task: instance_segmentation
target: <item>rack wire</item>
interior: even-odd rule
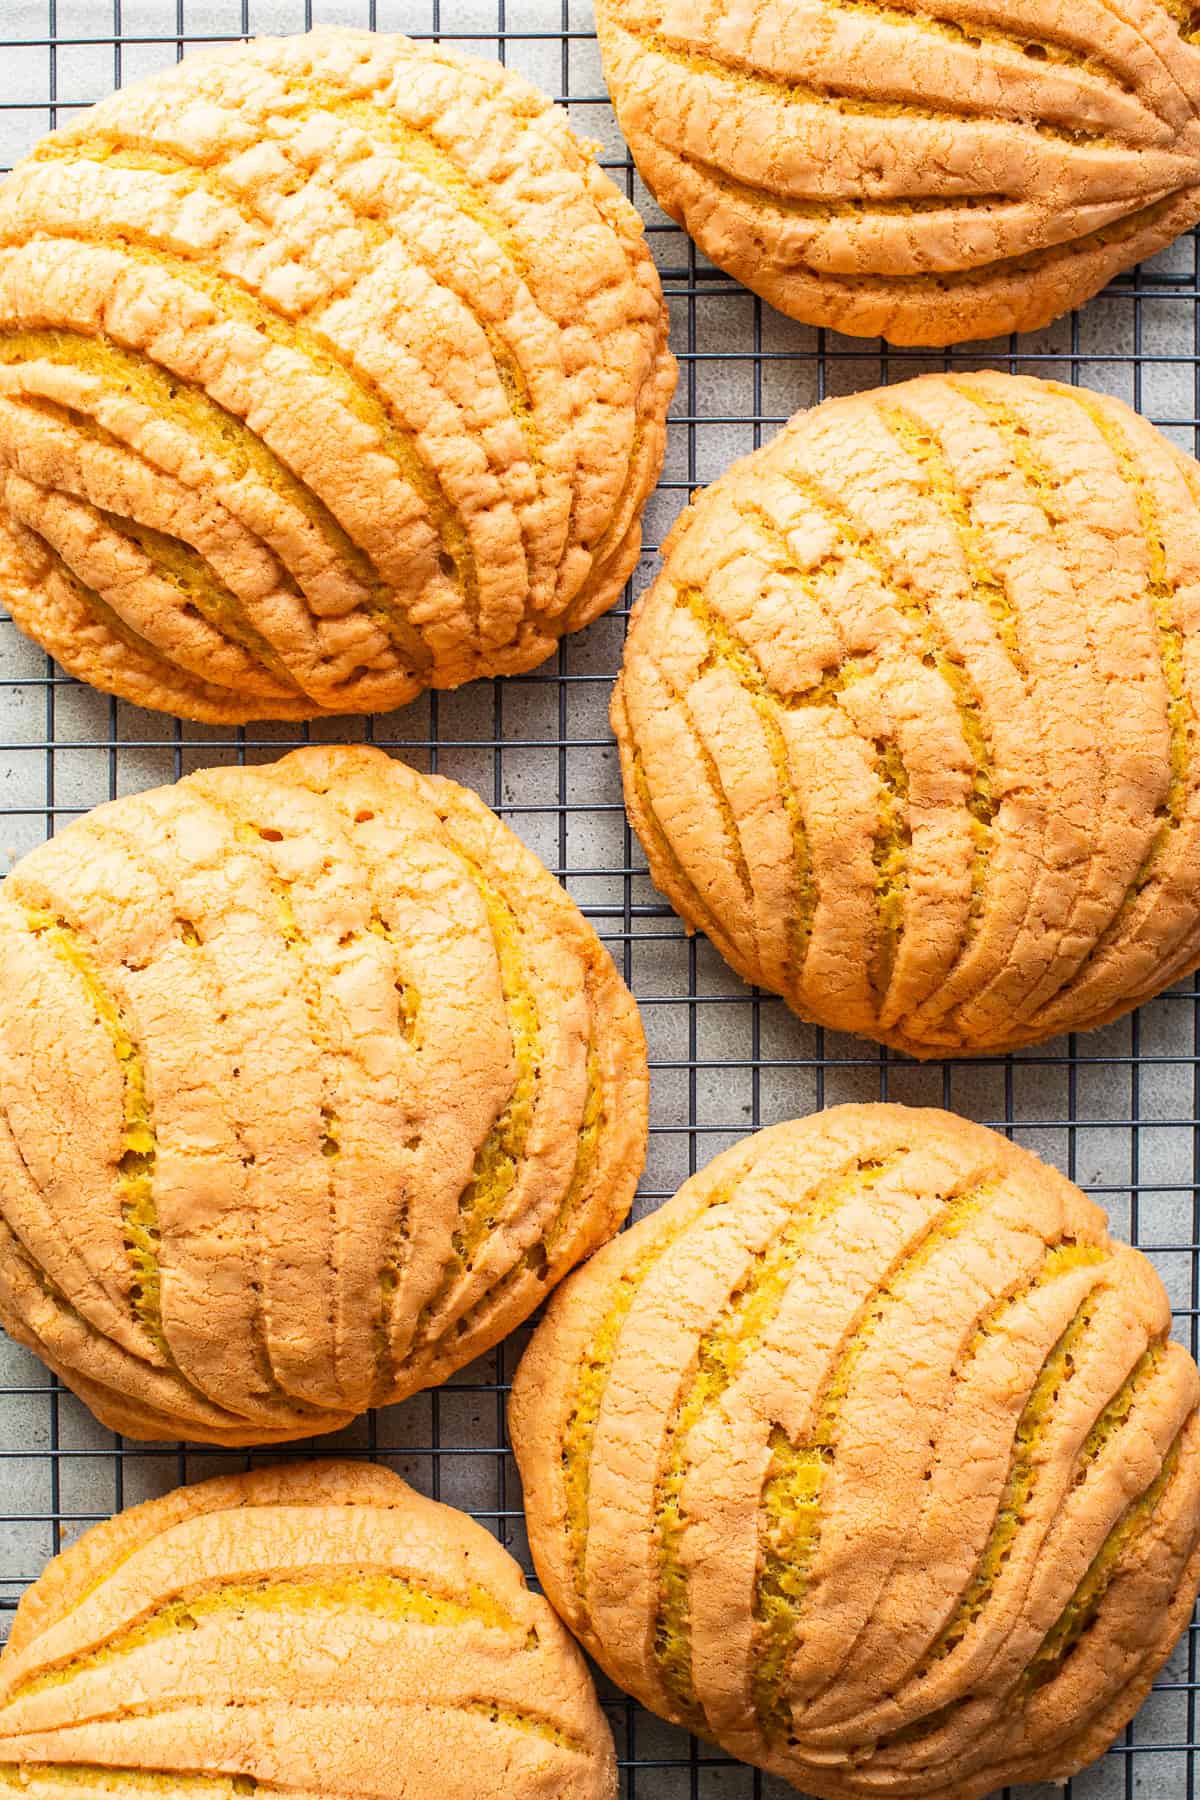
[[[701,938],[690,940],[651,884],[625,818],[606,708],[629,609],[626,604],[562,646],[538,672],[427,698],[390,716],[304,728],[265,726],[233,731],[181,724],[104,697],[72,681],[0,617],[0,858],[19,854],[92,805],[219,761],[267,761],[300,741],[362,738],[472,785],[561,877],[611,950],[643,1007],[652,1067],[652,1142],[636,1216],[662,1202],[692,1170],[751,1129],[844,1100],[882,1098],[945,1106],[1003,1130],[1064,1169],[1109,1209],[1115,1231],[1150,1254],[1170,1291],[1177,1337],[1195,1354],[1200,1327],[1200,992],[1189,981],[1113,1027],[1016,1055],[918,1066],[860,1041],[798,1024],[776,999],[744,988]],[[646,514],[646,551],[631,590],[639,592],[655,569],[657,547],[688,492],[765,439],[799,406],[931,369],[993,367],[1052,375],[1124,397],[1188,451],[1200,449],[1200,243],[1193,235],[1041,334],[929,354],[847,339],[787,322],[706,263],[641,188],[607,103],[587,0],[4,0],[0,7],[0,169],[88,102],[204,43],[331,22],[406,32],[507,61],[567,105],[577,129],[601,143],[603,164],[640,206],[668,298],[681,373],[664,476]],[[175,1485],[253,1460],[245,1452],[137,1445],[112,1436],[31,1355],[0,1341],[0,1629],[47,1558],[94,1519]],[[505,1421],[505,1398],[528,1328],[448,1384],[312,1444],[263,1454],[267,1461],[324,1450],[385,1460],[420,1489],[473,1512],[530,1568]],[[1141,1712],[1101,1762],[1067,1786],[1075,1800],[1196,1800],[1198,1624],[1193,1623]],[[600,1679],[616,1738],[625,1800],[780,1800],[793,1792],[655,1719]]]

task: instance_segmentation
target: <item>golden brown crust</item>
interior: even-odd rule
[[[983,372],[921,379],[819,406],[695,499],[668,539],[662,573],[637,606],[612,707],[629,809],[657,884],[745,978],[781,994],[802,1017],[884,1041],[919,1057],[1003,1050],[1114,1019],[1200,963],[1195,899],[1200,890],[1200,484],[1197,467],[1116,399],[1033,379]]]
[[[543,1599],[530,1593],[514,1560],[474,1520],[421,1496],[385,1469],[346,1463],[295,1465],[203,1482],[119,1514],[55,1559],[22,1600],[0,1667],[0,1785],[46,1800],[89,1791],[124,1800],[139,1793],[236,1795],[258,1791],[323,1800],[357,1792],[398,1800],[422,1791],[457,1800],[500,1791],[516,1800],[616,1800],[616,1770],[611,1737],[581,1657]]]
[[[357,1413],[442,1381],[524,1320],[555,1281],[616,1228],[631,1202],[646,1142],[646,1062],[637,1008],[591,929],[549,873],[472,794],[365,748],[307,748],[266,767],[219,768],[97,809],[19,863],[0,890],[0,1318],[119,1432],[232,1443],[288,1439],[338,1427]]]
[[[665,1207],[604,1247],[558,1291],[519,1368],[509,1409],[534,1559],[550,1602],[611,1676],[651,1708],[825,1800],[879,1796],[972,1800],[1012,1782],[1063,1779],[1099,1753],[1136,1709],[1190,1614],[1200,1569],[1200,1373],[1170,1335],[1169,1301],[1147,1259],[1109,1238],[1103,1214],[1060,1174],[996,1134],[947,1113],[855,1104],[757,1133],[695,1175]]]
[[[641,508],[658,475],[674,374],[661,289],[636,216],[545,97],[498,66],[388,35],[323,28],[304,36],[223,47],[118,93],[45,140],[5,183],[0,200],[0,574],[15,620],[72,672],[139,704],[222,722],[386,710],[431,687],[528,669],[616,599],[639,550]]]
[[[713,261],[797,320],[898,343],[939,345],[1039,328],[1095,294],[1113,275],[1161,249],[1200,217],[1200,41],[1192,8],[1176,0],[741,0],[597,0],[597,27],[613,104],[642,176],[668,214],[682,223]]]

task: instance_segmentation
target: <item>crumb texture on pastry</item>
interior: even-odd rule
[[[100,807],[24,858],[0,888],[0,1322],[52,1366],[110,1428],[131,1436],[249,1444],[337,1430],[357,1414],[441,1381],[512,1331],[564,1272],[616,1229],[631,1201],[646,1144],[646,1060],[637,1009],[598,939],[557,882],[473,793],[365,748],[299,750],[273,765],[218,768]]]
[[[1111,277],[1162,248],[1200,218],[1200,10],[1186,0],[688,0],[597,0],[597,25],[608,85],[640,172],[660,204],[718,265],[799,321],[906,344],[942,344],[1040,328],[1098,292]]]
[[[923,1056],[1003,1050],[1108,1021],[1165,988],[1200,963],[1200,470],[1120,401],[1041,380],[983,372],[928,377],[821,405],[696,498],[667,539],[662,573],[637,606],[613,703],[628,807],[657,885],[745,978],[778,993],[803,1017]]]
[[[529,1592],[517,1564],[479,1524],[460,1512],[425,1498],[382,1467],[334,1462],[301,1464],[211,1480],[130,1509],[88,1532],[50,1565],[21,1601],[0,1666],[0,1791],[17,1790],[36,1800],[133,1800],[142,1795],[212,1796],[217,1800],[264,1792],[285,1800],[408,1800],[418,1792],[455,1800],[502,1793],[514,1800],[617,1800],[612,1739],[581,1656],[543,1598]]]
[[[16,622],[73,673],[125,699],[199,720],[228,722],[387,710],[432,687],[529,669],[616,599],[639,553],[641,509],[662,463],[665,412],[676,379],[661,291],[637,215],[546,97],[499,66],[392,35],[324,28],[307,35],[220,47],[115,94],[42,142],[0,189],[0,581]]]
[[[1013,1783],[1064,1779],[1100,1753],[1140,1704],[1191,1614],[1200,1569],[1200,1373],[1171,1335],[1170,1303],[1149,1261],[1109,1236],[1102,1212],[1058,1172],[991,1131],[943,1112],[853,1104],[757,1133],[692,1177],[665,1207],[611,1242],[558,1290],[517,1372],[510,1417],[535,1562],[550,1602],[609,1674],[651,1709],[825,1800],[973,1800]]]

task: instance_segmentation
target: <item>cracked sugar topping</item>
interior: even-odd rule
[[[662,463],[665,413],[675,378],[660,287],[636,216],[548,100],[501,67],[387,35],[324,29],[206,52],[109,98],[45,140],[5,183],[0,200],[0,569],[14,618],[71,672],[127,699],[196,719],[227,722],[389,710],[431,687],[529,669],[617,598],[640,549],[640,511]]]
[[[597,0],[597,24],[609,87],[640,172],[662,206],[714,261],[789,315],[810,323],[905,344],[938,345],[1038,328],[1095,294],[1111,277],[1161,248],[1200,218],[1200,12],[1185,0],[902,0]]]
[[[928,377],[824,405],[796,420],[696,499],[668,539],[662,573],[637,607],[613,704],[628,806],[659,888],[747,979],[781,994],[802,1017],[922,1056],[1002,1050],[1106,1022],[1159,991],[1200,963],[1195,897],[1200,889],[1200,471],[1119,401],[1042,381],[984,373]]]
[[[1063,1779],[1100,1753],[1137,1707],[1190,1615],[1200,1568],[1200,1374],[1171,1339],[1169,1301],[1149,1261],[1109,1237],[1102,1213],[1059,1173],[991,1131],[943,1112],[853,1104],[756,1133],[690,1179],[668,1204],[602,1249],[556,1293],[516,1375],[510,1416],[535,1564],[551,1602],[608,1673],[649,1708],[825,1800],[864,1800],[870,1794],[974,1800],[1012,1783]]]

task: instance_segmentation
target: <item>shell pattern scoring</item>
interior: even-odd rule
[[[825,1799],[973,1800],[1016,1781],[1061,1780],[1100,1753],[1141,1702],[1190,1615],[1200,1570],[1200,1374],[1171,1340],[1168,1298],[1146,1258],[1109,1238],[1102,1215],[1071,1182],[992,1132],[944,1113],[851,1105],[755,1134],[688,1181],[671,1202],[602,1249],[558,1291],[519,1368],[510,1411],[534,1558],[551,1603],[611,1676],[650,1708]]]
[[[989,372],[923,378],[817,407],[703,493],[675,526],[660,577],[638,605],[613,703],[628,806],[657,883],[744,977],[782,995],[801,1016],[924,1056],[1005,1049],[1107,1021],[1161,990],[1200,962],[1200,469],[1121,403],[1080,389]]]
[[[597,28],[617,114],[641,173],[658,200],[715,262],[785,312],[809,323],[902,343],[939,345],[1039,328],[1097,293],[1113,275],[1159,250],[1200,218],[1200,10],[1189,0],[672,0],[597,0]]]
[[[74,674],[137,703],[212,722],[386,710],[434,687],[529,668],[615,600],[639,552],[641,507],[658,474],[674,372],[660,287],[637,217],[549,101],[501,67],[389,35],[330,30],[206,52],[106,100],[42,142],[0,190],[0,574],[15,620]]]
[[[203,1482],[115,1516],[55,1559],[21,1602],[0,1667],[0,1786],[39,1800],[77,1800],[81,1792],[123,1800],[140,1794],[218,1800],[264,1792],[285,1800],[366,1793],[390,1800],[428,1792],[443,1800],[475,1800],[484,1789],[520,1800],[617,1800],[612,1740],[581,1656],[544,1601],[529,1592],[514,1561],[481,1526],[451,1508],[426,1500],[382,1467],[306,1463]]]
[[[442,778],[421,776],[373,749],[311,749],[270,766],[215,769],[99,808],[26,857],[0,888],[0,1318],[12,1335],[42,1356],[109,1427],[132,1436],[250,1444],[336,1430],[359,1412],[444,1380],[524,1320],[563,1272],[615,1229],[630,1204],[646,1143],[646,1060],[637,1009],[596,937],[555,880],[475,796]]]

